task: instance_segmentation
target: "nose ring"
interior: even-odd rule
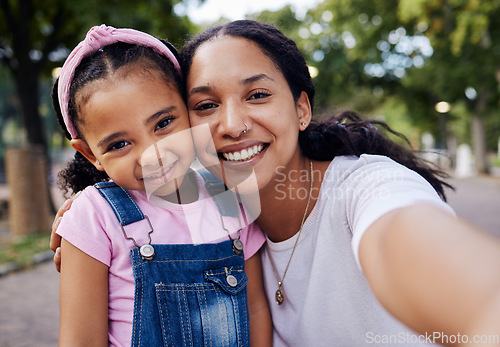
[[[245,122],[244,124],[246,128],[246,129],[241,132],[244,134],[246,134],[248,131],[248,126]]]

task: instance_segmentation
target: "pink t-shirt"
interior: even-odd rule
[[[134,281],[129,251],[135,247],[132,241],[125,238],[120,225],[110,205],[94,187],[87,187],[73,203],[71,208],[64,216],[56,232],[70,243],[92,257],[109,266],[109,303],[108,309],[109,319],[108,338],[111,345],[130,346],[132,331],[134,294]],[[228,234],[222,227],[220,214],[217,206],[204,187],[204,180],[196,173],[199,188],[199,200],[193,203],[180,205],[170,203],[153,196],[148,199],[144,191],[128,191],[144,214],[148,216],[154,230],[151,234],[152,244],[195,244],[220,242],[228,239]],[[241,240],[244,244],[245,259],[249,258],[257,252],[265,241],[264,235],[255,223],[245,226],[242,218]],[[132,236],[139,245],[147,243],[149,227],[148,222],[144,220],[124,227],[128,236]],[[240,225],[237,218],[224,217],[224,227],[231,232],[233,239]]]

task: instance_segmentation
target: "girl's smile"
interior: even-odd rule
[[[172,179],[177,165],[179,162],[178,160],[173,163],[167,166],[163,166],[156,171],[149,173],[142,178],[146,184],[153,185],[160,185],[164,184],[168,182]]]

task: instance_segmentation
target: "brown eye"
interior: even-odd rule
[[[217,105],[213,103],[204,103],[200,105],[199,105],[194,108],[194,110],[198,111],[202,111],[212,109],[217,107]]]
[[[265,91],[257,91],[253,93],[252,94],[249,99],[260,99],[265,98],[271,95],[269,92]]]
[[[156,130],[164,129],[165,128],[169,126],[175,118],[173,117],[168,117],[163,119],[159,122],[158,122],[156,126]]]
[[[107,151],[113,151],[122,149],[129,144],[128,143],[127,141],[119,141],[112,144],[108,147]]]

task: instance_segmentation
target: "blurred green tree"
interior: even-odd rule
[[[388,37],[400,26],[394,9],[398,5],[396,0],[377,2],[365,0],[325,0],[306,13],[293,13],[289,7],[277,12],[265,12],[259,15],[257,19],[278,25],[287,35],[293,38],[304,55],[315,76],[316,93],[315,104],[317,117],[327,117],[343,109],[353,109],[371,118],[382,118],[397,129],[403,129],[406,135],[418,139],[415,131],[409,126],[411,119],[404,119],[407,113],[400,113],[402,108],[400,99],[393,96],[400,88],[401,71],[405,72],[408,66],[403,65],[409,58],[404,54],[392,54],[389,60],[387,56],[389,49]],[[416,54],[423,55],[419,50]]]
[[[0,60],[9,70],[17,88],[23,119],[23,124],[27,132],[27,137],[30,144],[46,145],[46,137],[39,111],[39,80],[50,78],[50,71],[61,63],[73,47],[83,38],[86,31],[92,26],[104,23],[117,27],[132,27],[168,39],[179,46],[190,31],[191,24],[187,19],[178,17],[172,9],[179,0],[162,1],[158,0],[141,1],[125,0],[104,2],[96,0],[77,1],[51,0],[0,0]]]
[[[427,66],[423,69],[421,77],[425,75],[425,82],[414,79],[414,86],[418,83],[427,90],[453,104],[465,104],[470,117],[471,136],[478,172],[488,172],[487,149],[484,122],[491,124],[493,117],[499,124],[500,82],[500,2],[495,0],[424,0],[418,1],[400,0],[398,10],[399,17],[407,27],[422,25],[426,26],[425,34],[429,39],[434,49],[434,53]]]
[[[328,112],[332,109],[351,108],[374,117],[391,118],[389,124],[395,121],[397,128],[406,123],[420,130],[409,133],[418,142],[420,132],[429,131],[436,137],[441,148],[446,148],[446,120],[460,119],[462,129],[465,118],[469,122],[479,171],[486,171],[486,153],[483,120],[491,124],[498,118],[500,66],[498,62],[500,51],[500,2],[495,0],[482,1],[472,0],[388,0],[382,1],[360,0],[324,0],[300,19],[288,9],[277,13],[260,14],[259,19],[276,24],[296,41],[311,66],[315,67],[319,73],[315,80],[317,88],[316,108]],[[451,113],[439,116],[435,110],[436,103],[444,100],[453,105]],[[489,140],[494,146],[497,138]],[[463,117],[465,111],[470,117]],[[394,110],[400,112],[399,118]]]
[[[40,82],[51,83],[51,72],[55,67],[60,66],[70,51],[84,36],[87,30],[92,26],[104,23],[116,27],[129,27],[145,31],[159,37],[168,39],[178,47],[182,46],[185,36],[193,30],[193,24],[184,16],[177,15],[173,7],[182,0],[146,0],[142,1],[126,0],[103,1],[99,0],[73,1],[57,0],[0,0],[0,62],[7,70],[16,87],[20,107],[21,123],[26,131],[28,145],[42,147],[47,162],[49,157],[47,151],[47,136],[40,110]]]

